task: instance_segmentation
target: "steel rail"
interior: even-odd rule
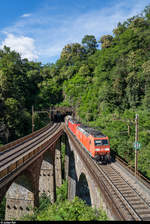
[[[71,140],[72,144],[76,147],[76,149],[78,152],[84,163],[84,164],[87,168],[91,175],[95,180],[97,184],[100,188],[104,196],[104,199],[106,203],[109,207],[110,208],[112,213],[116,220],[125,220],[124,214],[120,213],[120,209],[117,204],[113,197],[112,196],[112,191],[111,193],[109,189],[108,190],[108,186],[104,181],[105,178],[103,176],[100,172],[97,172],[97,168],[93,162],[93,161],[90,157],[88,153],[83,149],[81,144],[79,142],[73,135],[73,134],[69,132],[69,131],[65,126],[64,130],[67,134]]]
[[[113,184],[109,177],[107,173],[104,172],[105,169],[105,168],[103,168],[104,170],[102,170],[100,166],[98,166],[96,162],[92,160],[88,153],[83,149],[81,144],[79,143],[77,139],[75,141],[75,137],[71,134],[67,128],[66,127],[66,131],[72,142],[75,146],[82,158],[82,159],[88,168],[94,178],[100,187],[102,190],[103,188],[103,194],[106,195],[107,195],[107,200],[111,202],[113,205],[113,209],[111,204],[111,208],[116,217],[120,220],[143,220],[147,218],[142,218],[134,208],[130,204],[129,200],[123,196],[122,192]],[[117,204],[119,201],[119,207]],[[85,154],[84,155],[83,157],[81,154]],[[109,194],[109,199],[108,197]]]
[[[124,205],[125,205],[129,212],[134,218],[136,221],[141,221],[142,219],[140,217],[132,207],[126,198],[126,197],[123,196],[121,192],[117,187],[117,186],[114,185],[111,180],[107,172],[107,176],[104,170],[106,169],[104,168],[105,169],[101,169],[101,166],[100,166],[95,163],[95,164],[100,171],[103,175],[109,184],[110,184],[114,191],[116,191],[116,192],[118,196],[121,200]]]
[[[0,172],[2,168],[2,166],[3,168],[6,163],[7,167],[10,160],[11,164],[15,158],[17,161],[18,156],[20,156],[24,154],[30,150],[31,152],[33,147],[38,145],[39,143],[43,141],[48,137],[49,137],[54,130],[58,128],[58,125],[54,125],[54,126],[44,132],[41,133],[37,136],[31,139],[30,138],[28,142],[27,140],[24,144],[22,144],[20,148],[17,143],[16,147],[13,148],[13,150],[11,149],[3,151],[3,153],[0,157]]]
[[[129,181],[127,181],[115,168],[114,169],[110,163],[106,168],[106,166],[98,165],[97,165],[99,170],[100,168],[106,177],[112,184],[116,189],[118,192],[118,193],[122,199],[123,203],[125,203],[128,207],[129,212],[131,212],[133,217],[135,217],[136,220],[141,221],[147,219],[144,215],[143,212],[138,211],[139,209],[138,205],[137,207],[138,202],[140,207],[143,203],[143,208],[147,209],[146,210],[145,212],[148,214],[149,212],[149,221],[150,219],[150,206],[146,200],[142,197],[138,191],[133,188],[135,187],[131,185]],[[136,196],[136,206],[135,208],[134,202]],[[130,197],[131,196],[133,197]]]
[[[97,184],[100,188],[104,196],[106,202],[109,206],[113,214],[117,220],[134,220],[138,221],[145,220],[150,217],[142,214],[148,214],[149,210],[143,211],[146,213],[139,213],[132,204],[132,201],[128,199],[129,195],[127,197],[119,187],[119,183],[114,183],[113,175],[116,175],[121,181],[123,180],[124,182],[120,182],[120,185],[125,185],[125,183],[129,185],[128,192],[132,195],[131,187],[124,178],[121,177],[117,172],[112,174],[113,170],[108,171],[108,168],[114,169],[110,166],[112,165],[102,166],[98,165],[95,161],[92,160],[88,153],[84,150],[82,146],[72,133],[68,129],[65,124],[57,125],[56,124],[51,127],[49,125],[41,129],[36,132],[22,138],[18,141],[15,141],[4,146],[0,148],[0,188],[2,187],[15,177],[33,162],[55,143],[62,134],[64,130],[69,137],[72,143],[76,148],[81,158],[88,170],[91,175],[95,180]],[[142,203],[146,204],[145,210],[146,208],[150,209],[149,205],[141,198]],[[138,192],[132,189],[134,193],[136,193],[135,197],[139,200]]]
[[[10,182],[11,181],[24,170],[35,161],[48,149],[54,144],[56,143],[59,138],[62,134],[63,133],[63,129],[61,127],[57,129],[57,132],[53,133],[53,135],[50,139],[50,140],[38,147],[34,154],[31,155],[33,156],[28,157],[24,162],[17,167],[15,167],[17,168],[11,171],[13,172],[6,174],[8,175],[3,176],[0,180],[0,189]]]
[[[30,139],[29,142],[27,141],[23,144],[20,146],[16,145],[16,148],[11,149],[9,150],[5,150],[3,154],[3,155],[0,156],[0,158],[3,156],[2,160],[1,158],[0,171],[0,180],[4,178],[2,177],[8,176],[8,174],[11,174],[13,170],[14,170],[24,163],[27,160],[31,157],[35,155],[40,150],[44,149],[48,143],[52,141],[51,139],[56,135],[57,137],[57,132],[63,131],[62,126],[61,124],[56,124],[52,126],[54,127],[49,127],[44,133],[42,130],[41,135],[39,134],[33,138],[33,140]],[[31,143],[32,141],[32,145]],[[12,152],[12,156],[11,154]]]
[[[135,171],[133,167],[129,166],[127,162],[122,159],[117,155],[115,155],[115,160],[122,166],[126,169],[133,175],[135,175]],[[140,181],[147,187],[150,189],[150,179],[146,178],[140,171],[137,171],[137,175],[136,176],[139,180]]]
[[[18,145],[18,146],[22,144],[23,144],[30,139],[32,139],[34,137],[39,135],[41,133],[46,131],[44,130],[50,129],[48,128],[52,126],[52,124],[47,124],[49,125],[45,126],[42,128],[34,132],[23,137],[11,142],[0,147],[0,155],[4,154],[3,153],[3,151],[7,150],[12,149]]]

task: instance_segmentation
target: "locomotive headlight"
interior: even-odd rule
[[[105,148],[105,151],[109,151],[110,149],[109,148]]]
[[[95,148],[95,151],[100,151],[100,148]]]

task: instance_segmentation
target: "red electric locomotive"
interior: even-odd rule
[[[71,130],[74,135],[76,135],[76,130],[77,126],[81,125],[80,124],[78,121],[74,120],[73,120],[71,116],[67,116],[68,118],[68,122],[66,124],[70,130]],[[66,120],[67,120],[67,119],[66,118]]]
[[[82,145],[87,152],[89,153],[92,158],[98,161],[102,161],[109,162],[110,160],[110,146],[108,136],[106,136],[102,133],[101,132],[87,126],[81,124],[75,120],[73,120],[71,116],[67,116],[65,119],[65,121],[66,125],[69,129],[76,137]]]

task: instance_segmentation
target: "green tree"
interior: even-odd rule
[[[113,33],[115,36],[116,37],[117,37],[123,33],[126,29],[126,28],[125,24],[121,24],[120,21],[117,25],[117,28],[113,29]]]
[[[85,35],[83,39],[82,38],[82,43],[85,49],[87,54],[90,55],[91,55],[95,53],[98,46],[95,36],[91,35]]]
[[[111,46],[113,38],[111,35],[105,35],[101,37],[99,41],[102,45],[101,44],[102,48],[107,48]]]
[[[74,65],[76,62],[77,61],[84,59],[85,55],[85,48],[78,43],[72,43],[74,44],[69,44],[64,47],[61,53],[61,59],[65,59],[67,61],[67,65]]]

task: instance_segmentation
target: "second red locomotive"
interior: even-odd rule
[[[90,154],[91,157],[97,161],[101,161],[110,162],[110,146],[108,136],[106,136],[102,133],[101,132],[87,126],[81,124],[75,120],[70,116],[66,116],[65,121],[65,123],[68,129],[75,135],[78,140],[82,145],[86,151]]]

